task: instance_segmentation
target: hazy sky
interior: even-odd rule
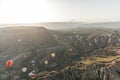
[[[65,21],[73,21],[90,22],[94,22],[111,21],[120,21],[120,0],[0,0],[0,23],[28,23],[43,22],[50,21],[48,22]]]

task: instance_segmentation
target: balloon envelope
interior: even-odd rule
[[[47,65],[48,63],[48,61],[46,59],[44,63]]]
[[[35,71],[32,71],[33,74],[35,74]]]
[[[51,53],[51,57],[55,58],[54,57],[56,56],[55,53]]]
[[[27,70],[27,68],[25,66],[23,69],[22,67],[22,72],[26,72]]]
[[[36,78],[36,74],[32,74],[31,77],[32,79]]]
[[[72,48],[70,48],[69,51],[72,52]]]
[[[31,71],[29,74],[28,72],[28,76],[31,77],[32,73]]]
[[[31,61],[31,64],[34,65],[35,65],[35,61]]]
[[[8,60],[6,63],[7,68],[8,67],[12,67],[13,63],[13,60]]]
[[[31,72],[27,75],[33,79],[36,78],[36,74],[35,74]]]

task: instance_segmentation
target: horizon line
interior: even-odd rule
[[[94,20],[94,22],[90,22],[80,21],[48,21],[46,22],[37,22],[25,23],[0,23],[0,25],[11,25],[24,24],[35,24],[48,23],[105,23],[116,22],[120,22],[120,21],[99,21],[95,22]]]

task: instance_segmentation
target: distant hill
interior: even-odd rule
[[[41,48],[52,46],[56,46],[57,44],[57,42],[50,32],[50,31],[45,28],[41,27],[12,27],[8,28],[1,28],[0,31],[0,54],[7,55],[10,57],[14,57],[19,54],[31,49],[34,48],[43,47]]]
[[[20,26],[30,27],[28,26],[35,26],[39,27],[43,26],[49,29],[55,29],[53,30],[64,29],[72,29],[80,27],[98,27],[96,28],[100,27],[111,28],[120,28],[120,22],[104,22],[94,23],[90,23],[76,22],[41,22],[43,23],[38,23],[24,24],[1,24],[0,26],[3,27],[9,27],[14,26],[12,27],[17,26],[19,27]]]

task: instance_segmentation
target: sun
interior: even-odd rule
[[[1,12],[0,17],[1,17],[0,21],[1,20],[0,22],[7,23],[27,23],[42,22],[46,22],[50,21],[57,20],[57,16],[53,6],[48,2],[50,1],[44,0],[2,0]]]

